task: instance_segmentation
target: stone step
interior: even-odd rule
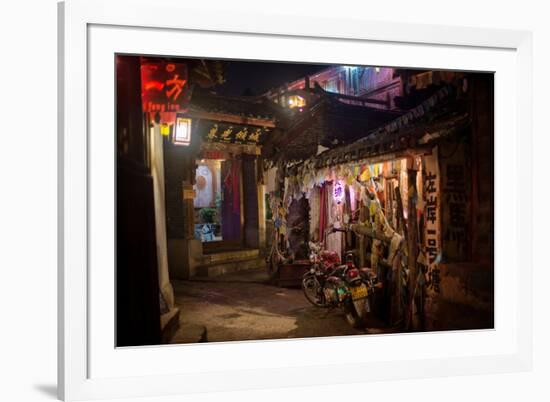
[[[194,324],[190,323],[180,322],[179,328],[171,338],[170,343],[174,344],[197,343],[208,342],[207,331],[206,327],[202,325]]]
[[[258,257],[239,260],[221,261],[214,263],[198,266],[196,272],[198,277],[212,277],[229,274],[241,271],[250,270],[254,270],[264,268],[266,263],[264,258]]]
[[[258,258],[260,254],[259,249],[241,249],[208,254],[204,254],[202,257],[202,261],[201,265],[209,265],[219,263],[223,263],[248,259]]]

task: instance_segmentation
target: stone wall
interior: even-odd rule
[[[181,148],[165,142],[164,154],[165,172],[166,215],[167,223],[167,234],[169,238],[184,238],[184,221],[182,201],[182,193],[183,189],[182,185],[184,177],[184,171],[187,164],[183,154],[180,150]]]
[[[440,159],[442,194],[442,242],[443,252],[440,267],[440,293],[434,305],[436,313],[429,329],[459,329],[494,328],[494,263],[493,259],[494,235],[494,134],[493,79],[487,75],[473,74],[467,78],[466,99],[469,105],[469,112],[471,119],[471,126],[466,134],[440,144]]]
[[[441,275],[441,296],[438,302],[438,312],[436,321],[433,329],[485,329],[494,327],[494,272],[492,264],[487,265],[476,263],[444,263],[440,265]]]
[[[472,259],[476,261],[492,262],[494,257],[494,81],[487,79],[486,75],[474,74],[467,80],[471,99],[472,133],[472,201],[473,205],[472,226]]]
[[[190,146],[178,146],[169,141],[164,140],[164,165],[165,187],[166,224],[167,238],[168,262],[171,278],[187,279],[193,275],[202,258],[202,243],[194,238],[194,217],[193,200],[183,200],[184,187],[188,190],[192,190],[195,174],[195,160],[199,141],[195,138]]]

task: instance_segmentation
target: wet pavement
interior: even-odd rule
[[[269,284],[264,271],[246,271],[240,273],[198,280],[173,282],[177,306],[180,308],[180,328],[172,340],[173,344],[203,341],[212,342],[244,340],[276,339],[344,335],[356,335],[385,332],[383,326],[373,318],[365,330],[353,329],[347,322],[341,309],[326,309],[314,307],[306,300],[300,288],[281,288]]]

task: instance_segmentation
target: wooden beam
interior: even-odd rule
[[[395,188],[395,193],[397,209],[397,222],[396,226],[399,233],[402,233],[405,238],[407,238],[408,237],[407,232],[407,227],[405,223],[403,204],[401,196],[400,186],[398,184]]]
[[[367,98],[359,98],[354,96],[338,94],[338,95],[333,96],[339,100],[342,99],[360,103],[363,105],[364,104],[374,104],[381,105],[385,106],[389,108],[390,106],[389,102],[386,100],[375,99]]]
[[[360,224],[352,224],[351,229],[357,234],[363,236],[371,237],[372,239],[381,240],[384,244],[389,245],[391,242],[391,238],[387,237],[382,230],[373,230],[372,226],[362,223]]]
[[[246,125],[251,125],[260,127],[264,127],[275,128],[276,126],[274,119],[266,119],[242,116],[224,113],[210,112],[195,110],[190,110],[187,114],[189,117],[216,121],[220,121],[237,124]]]
[[[358,161],[362,161],[367,164],[383,163],[383,162],[411,157],[431,155],[433,144],[431,145],[424,145],[391,152],[382,152],[374,156],[362,156],[360,148],[358,156],[353,157],[345,162],[349,163]],[[337,148],[334,148],[335,151],[327,151],[327,154],[320,154],[316,161],[316,167],[324,167],[329,165],[324,161],[328,158],[338,157]],[[341,152],[345,154],[345,151]]]

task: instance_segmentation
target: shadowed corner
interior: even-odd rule
[[[57,385],[53,384],[35,384],[34,388],[38,391],[52,399],[58,399],[57,396]]]

